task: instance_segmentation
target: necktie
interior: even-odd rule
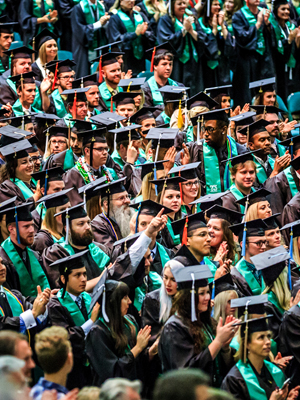
[[[95,21],[96,23],[98,19],[97,16],[97,8],[96,4],[95,4],[91,5],[91,6],[93,13]]]
[[[85,303],[83,298],[79,297],[75,301],[79,308],[86,321],[89,319],[88,316],[88,315]]]
[[[1,291],[0,294],[0,306],[2,309],[5,317],[13,317],[11,309],[8,301],[5,292]]]

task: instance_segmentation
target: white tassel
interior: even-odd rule
[[[292,68],[290,68],[289,75],[289,80],[292,80],[293,78],[293,77],[292,74],[293,76],[292,72]]]
[[[86,192],[85,190],[83,194],[84,200],[84,209],[86,213],[87,211],[86,196]]]
[[[46,160],[46,156],[47,150],[49,139],[49,129],[48,127],[46,134],[46,138],[45,149],[44,157],[43,158],[45,162]]]
[[[191,321],[193,322],[197,321],[196,311],[195,302],[195,277],[193,272],[191,275],[192,279],[192,283],[191,298]]]
[[[106,290],[104,285],[104,289],[102,299],[102,315],[104,319],[108,324],[109,320],[109,319],[106,313],[105,307],[106,305]]]
[[[197,144],[200,144],[200,117],[198,117],[197,122]]]

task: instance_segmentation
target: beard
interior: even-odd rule
[[[133,209],[127,205],[123,205],[122,207],[118,207],[110,209],[110,215],[117,223],[119,227],[123,238],[127,237],[130,233],[130,221],[133,215],[135,214],[136,210]]]
[[[92,243],[92,242],[94,238],[93,232],[90,230],[87,231],[83,234],[82,234],[75,232],[71,229],[70,230],[72,243],[76,246],[87,246]]]
[[[23,246],[27,246],[28,247],[32,246],[32,245],[34,241],[34,235],[31,236],[23,237],[20,234],[20,242]]]

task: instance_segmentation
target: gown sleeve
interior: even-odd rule
[[[175,32],[174,26],[171,19],[168,15],[164,15],[166,16],[161,17],[158,22],[157,37],[158,43],[161,44],[165,42],[169,42],[176,50],[178,55],[181,56],[183,52],[185,45],[185,37],[183,37],[182,32],[183,31],[179,31]]]
[[[221,389],[233,395],[235,400],[250,400],[250,398],[245,381],[241,375],[237,367],[235,365],[229,372],[224,379],[221,386]]]
[[[159,289],[155,291],[147,294],[146,293],[142,306],[142,326],[144,327],[147,325],[151,326],[151,335],[150,342],[153,344],[160,332],[162,325],[159,321],[160,304],[159,299]]]
[[[232,24],[237,45],[242,49],[256,51],[257,37],[257,31],[256,26],[250,26],[244,17],[241,11],[237,11],[233,16],[232,20]]]
[[[27,45],[28,41],[34,37],[37,27],[37,18],[33,16],[33,4],[32,0],[22,0],[20,4],[18,18],[21,29],[23,33],[23,37],[24,45]]]
[[[117,14],[113,15],[112,15],[108,23],[107,30],[107,35],[109,42],[110,43],[118,41],[122,41],[122,47],[125,51],[131,49],[131,42],[138,37],[135,32],[127,32],[124,25],[121,20]]]

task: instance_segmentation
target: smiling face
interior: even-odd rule
[[[263,105],[270,106],[275,106],[276,98],[276,91],[271,91],[273,92],[268,91],[270,92],[265,92],[263,95]],[[255,0],[258,1],[260,0]]]
[[[200,182],[198,178],[194,178],[196,179],[191,179],[186,181],[181,184],[182,188],[183,198],[184,203],[188,204],[187,203],[185,200],[186,197],[190,203],[189,199],[195,200],[197,198],[200,187]]]
[[[18,159],[18,165],[17,165],[15,173],[17,178],[23,181],[30,181],[31,177],[31,175],[33,172],[34,165],[30,157],[29,156],[24,158]]]
[[[277,12],[278,19],[285,20],[283,21],[288,21],[290,16],[290,5],[288,4],[283,4],[278,7]]]
[[[198,289],[198,311],[201,313],[205,312],[208,310],[211,296],[210,293],[209,286],[205,286],[207,287],[202,287]]]
[[[224,233],[222,227],[222,221],[221,219],[213,218],[215,219],[210,219],[208,223],[207,224],[208,229],[211,240],[210,245],[213,247],[218,247],[221,243],[223,240],[223,235]]]
[[[47,62],[49,62],[55,59],[56,56],[58,51],[57,43],[53,38],[45,43],[46,51]]]
[[[185,10],[187,6],[187,1],[183,0],[176,0],[174,4],[174,13],[177,19],[182,19],[185,12]]]
[[[256,170],[253,162],[249,161],[245,162],[245,163],[238,165],[235,173],[232,173],[232,179],[239,190],[243,193],[247,192],[253,185],[255,181],[256,175]]]

